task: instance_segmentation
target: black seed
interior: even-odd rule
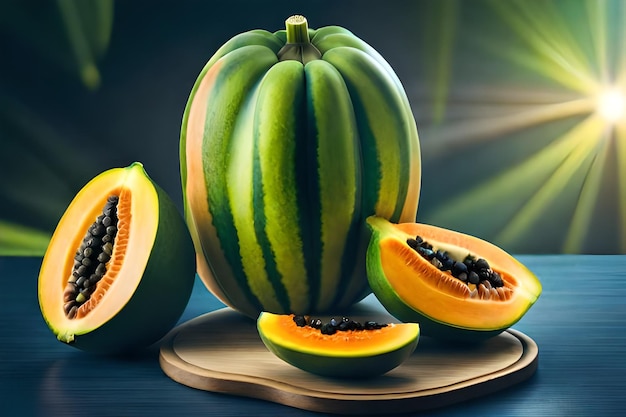
[[[97,258],[99,262],[104,263],[108,262],[110,260],[110,256],[104,252],[103,252],[99,254]]]
[[[293,319],[296,324],[298,327],[302,327],[306,326],[307,322],[306,318],[302,315],[295,315]]]
[[[102,237],[102,242],[106,243],[108,242],[112,242],[113,238],[113,237],[109,235],[106,235]]]
[[[69,301],[64,304],[64,307],[63,307],[66,314],[67,316],[69,313],[71,308],[75,307],[76,306],[76,302],[72,300],[73,301]]]
[[[97,283],[102,277],[95,273],[93,274],[91,274],[89,278],[90,286],[97,284]]]
[[[91,288],[86,288],[81,290],[80,293],[81,294],[87,299],[89,299],[90,296],[93,292],[93,288],[89,287]]]
[[[81,265],[76,271],[77,272],[79,276],[84,276],[87,272],[87,267],[85,265]]]
[[[91,229],[90,231],[92,235],[98,237],[104,235],[106,229],[102,225],[98,224],[94,224]]]
[[[453,266],[452,269],[452,275],[458,278],[459,274],[463,273],[467,274],[468,269],[466,265],[462,262],[456,261]]]
[[[471,271],[468,275],[468,279],[470,283],[474,284],[478,284],[480,281],[480,279],[477,273],[473,271]]]
[[[75,283],[77,287],[82,287],[84,283],[87,279],[85,276],[82,276],[78,278]]]
[[[90,258],[83,258],[83,260],[81,262],[83,266],[88,267],[91,265],[92,261]]]
[[[454,265],[455,261],[447,257],[443,260],[442,261],[442,268],[440,268],[444,271],[447,271],[452,269]]]
[[[431,264],[436,267],[436,268],[441,269],[443,265],[441,261],[438,258],[434,257],[430,260],[430,262]]]
[[[334,327],[338,327],[339,326],[339,322],[333,317],[332,319],[331,317],[329,324]]]
[[[109,216],[105,216],[102,221],[102,224],[106,227],[111,226],[113,222],[112,218]]]
[[[474,263],[471,259],[467,259],[467,257],[463,262],[466,266],[468,270],[473,270],[474,268]]]
[[[337,329],[329,323],[325,323],[327,324],[323,324],[321,328],[321,332],[322,334],[331,335],[336,333]]]
[[[99,263],[97,267],[96,266],[95,274],[99,275],[101,279],[101,277],[106,273],[106,267],[104,263]]]
[[[489,279],[491,275],[491,271],[489,270],[483,269],[479,269],[478,272],[479,278],[482,280],[487,280]]]
[[[468,274],[466,272],[462,272],[456,277],[463,282],[467,282],[468,278]]]
[[[476,260],[474,265],[476,269],[480,269],[478,270],[485,269],[489,269],[490,267],[488,263],[485,259],[481,258],[477,260]]]
[[[108,242],[103,245],[102,250],[110,256],[111,255],[112,255],[113,246],[111,242]]]
[[[429,260],[434,258],[434,253],[431,249],[420,247],[418,249],[418,253],[424,257]]]
[[[415,250],[419,247],[419,244],[417,240],[410,238],[408,240],[407,238],[407,243],[409,246]]]
[[[489,279],[493,287],[500,287],[504,285],[502,278],[498,272],[493,271]]]
[[[93,253],[93,249],[89,247],[86,247],[83,252],[83,256],[89,258]]]
[[[312,319],[309,325],[314,328],[319,329],[321,328],[323,324],[321,319],[314,319],[313,321]]]
[[[88,278],[84,280],[82,284],[82,287],[85,289],[89,288],[92,284],[89,278]]]

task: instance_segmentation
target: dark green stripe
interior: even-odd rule
[[[258,80],[277,60],[275,54],[267,48],[258,46],[246,46],[231,52],[225,61],[217,77],[216,86],[205,99],[210,103],[207,107],[206,121],[202,153],[204,172],[207,183],[208,203],[213,219],[213,223],[225,257],[232,269],[239,286],[249,302],[260,310],[262,306],[250,290],[241,260],[237,234],[228,199],[228,186],[225,168],[228,164],[230,138],[232,136],[236,118],[247,95]]]
[[[309,73],[305,71],[304,88],[306,92],[306,106],[302,107],[300,130],[297,137],[302,138],[297,145],[297,166],[300,220],[307,273],[307,279],[309,283],[309,298],[311,302],[311,309],[315,309],[320,293],[321,280],[322,242],[320,187],[318,172],[319,167],[317,158],[318,136],[316,117],[313,106],[310,86]]]
[[[259,150],[257,141],[255,141],[254,149],[253,170],[253,183],[254,221],[256,236],[262,251],[265,262],[266,272],[274,290],[277,299],[283,310],[281,313],[290,313],[289,298],[285,288],[282,283],[268,236],[266,232],[266,222],[265,207],[263,199],[264,195],[263,186],[263,178],[260,166]],[[255,131],[255,138],[259,132]]]

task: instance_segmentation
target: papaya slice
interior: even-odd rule
[[[497,246],[476,237],[431,225],[416,223],[394,224],[382,218],[373,216],[366,220],[373,233],[367,251],[366,266],[369,284],[378,299],[388,312],[401,321],[420,323],[423,335],[444,339],[480,341],[498,334],[516,323],[538,299],[542,290],[541,283],[532,272],[512,256]]]
[[[418,324],[410,323],[381,323],[370,322],[360,323],[344,318],[332,318],[323,324],[319,318],[316,325],[308,316],[282,315],[262,311],[257,321],[259,335],[267,348],[282,360],[305,371],[322,376],[340,378],[374,377],[385,373],[397,367],[412,354],[418,343],[420,330]]]
[[[136,162],[125,168],[115,168],[101,173],[84,186],[71,202],[57,225],[43,259],[38,280],[38,295],[41,312],[49,327],[59,340],[83,350],[101,353],[124,353],[145,347],[159,339],[174,326],[187,305],[195,278],[195,253],[189,232],[182,217],[168,195],[148,177],[141,163]]]

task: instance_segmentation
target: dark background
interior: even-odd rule
[[[623,21],[625,5],[620,1],[457,1],[451,0],[319,1],[142,1],[25,1],[9,0],[0,4],[0,253],[41,255],[57,222],[76,192],[91,178],[107,169],[141,161],[152,178],[182,207],[179,172],[178,143],[182,113],[195,78],[216,49],[235,34],[258,27],[272,31],[283,28],[285,18],[294,13],[305,14],[311,27],[338,25],[346,27],[377,49],[392,65],[405,86],[415,114],[422,147],[422,192],[417,220],[474,234],[516,253],[626,253],[624,120],[615,125],[596,118],[585,125],[596,109],[588,103],[601,87],[589,88],[588,77],[604,87],[625,72]]]

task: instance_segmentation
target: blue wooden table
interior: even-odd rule
[[[106,359],[94,357],[57,342],[40,315],[37,298],[37,279],[41,258],[0,258],[0,416],[212,416],[314,416],[318,414],[263,401],[195,390],[178,384],[163,374],[158,363],[158,347],[154,346],[138,357],[131,359]],[[490,396],[420,414],[428,416],[622,416],[626,411],[626,255],[602,256],[540,255],[519,257],[542,281],[544,289],[540,300],[515,327],[535,340],[539,347],[539,369],[528,381]],[[198,281],[181,322],[223,306]]]

